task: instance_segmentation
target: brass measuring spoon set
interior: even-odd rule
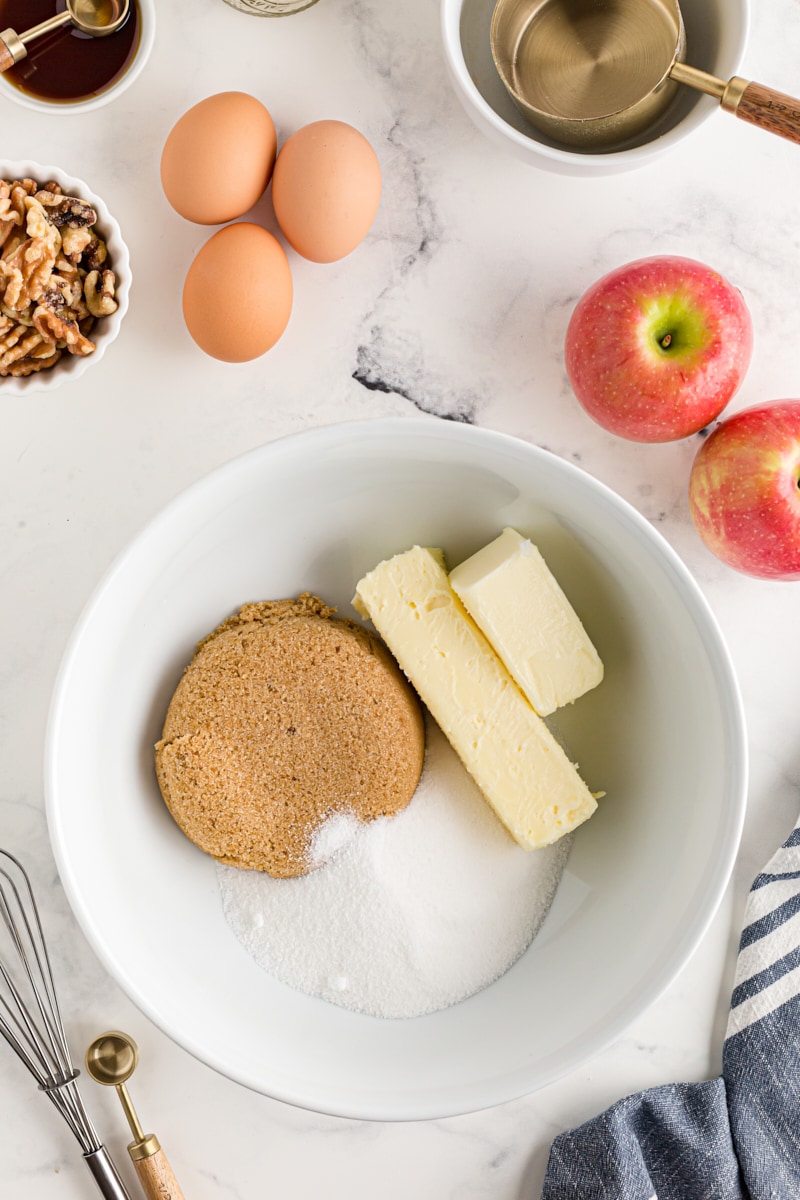
[[[22,33],[7,29],[0,32],[0,74],[28,55],[28,44],[36,39],[70,23],[80,31],[94,37],[106,36],[121,28],[127,19],[130,9],[130,0],[66,0],[66,9]]]

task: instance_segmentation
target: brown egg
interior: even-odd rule
[[[293,296],[292,277],[285,251],[275,237],[262,227],[247,221],[226,226],[213,235],[198,252],[188,271],[183,290],[183,314],[188,331],[199,347],[212,357],[228,362],[245,362],[261,356],[275,344],[284,332],[291,313]]]
[[[200,224],[221,224],[244,214],[258,201],[269,183],[273,170],[277,145],[275,127],[270,113],[256,97],[237,91],[229,91],[210,96],[193,106],[178,120],[168,136],[162,152],[160,169],[162,186],[169,203],[182,217]]]
[[[281,230],[290,244],[300,255],[315,262],[328,263],[345,257],[364,239],[377,213],[381,194],[381,171],[376,153],[365,137],[349,124],[333,120],[323,120],[305,126],[290,137],[278,155],[273,176],[272,191],[275,214]]]

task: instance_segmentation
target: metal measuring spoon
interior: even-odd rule
[[[28,43],[50,31],[71,22],[77,29],[92,36],[105,36],[118,30],[127,19],[130,8],[130,0],[66,0],[66,8],[61,12],[20,34],[9,28],[0,33],[0,72],[5,71],[26,56]]]
[[[135,1139],[127,1147],[147,1200],[184,1200],[182,1191],[155,1134],[145,1134],[135,1111],[125,1084],[132,1074],[138,1062],[138,1047],[130,1036],[118,1031],[109,1031],[94,1039],[86,1050],[85,1063],[89,1075],[97,1082],[105,1086],[114,1086]]]

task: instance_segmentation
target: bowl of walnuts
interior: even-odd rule
[[[100,198],[83,182],[58,168],[29,161],[0,161],[0,395],[49,390],[78,377],[93,363],[98,362],[118,334],[128,303],[131,279],[129,255],[118,224]]]

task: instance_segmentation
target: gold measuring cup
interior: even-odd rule
[[[66,0],[66,9],[18,35],[12,28],[0,32],[0,74],[28,55],[27,47],[30,42],[70,22],[79,30],[93,36],[105,36],[118,30],[129,16],[130,0]]]
[[[531,123],[558,142],[587,149],[614,149],[652,127],[671,102],[679,83],[717,97],[723,109],[752,124],[800,143],[800,100],[738,77],[726,81],[685,64],[686,34],[678,0],[496,0],[490,28],[491,49],[496,68],[512,100]]]
[[[99,1084],[115,1087],[135,1140],[128,1145],[128,1150],[147,1200],[184,1200],[182,1191],[155,1135],[144,1133],[125,1085],[138,1063],[138,1048],[130,1035],[117,1031],[109,1031],[94,1039],[86,1050],[85,1063],[88,1074]]]

